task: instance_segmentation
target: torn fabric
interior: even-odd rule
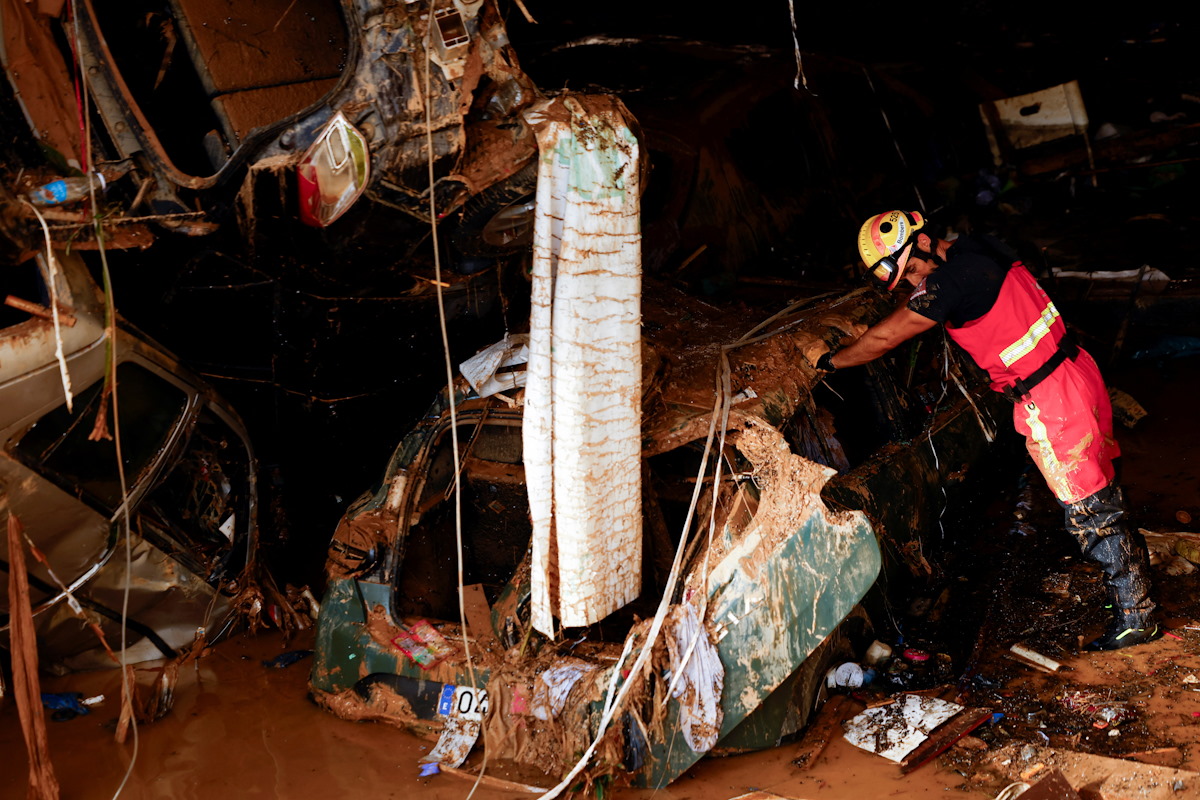
[[[588,673],[598,669],[597,665],[578,660],[571,660],[565,663],[554,666],[540,673],[535,680],[533,696],[529,706],[530,713],[539,720],[548,721],[560,715],[571,691],[579,680]]]
[[[529,113],[540,150],[534,241],[530,346],[524,417],[524,459],[532,527],[532,623],[537,630],[552,636],[555,616],[567,627],[591,625],[635,598],[641,585],[641,411],[639,153],[631,116],[617,98],[564,95]]]
[[[724,680],[724,669],[717,650],[694,605],[688,604],[679,608],[674,626],[670,654],[673,689],[672,695],[680,702],[680,724],[686,741],[694,752],[707,752],[717,744],[723,718],[721,699]]]

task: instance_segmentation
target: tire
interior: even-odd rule
[[[535,159],[507,180],[491,187],[467,201],[463,208],[459,223],[451,237],[452,245],[464,256],[488,257],[506,255],[528,247],[532,243],[534,206],[537,178],[537,160]]]

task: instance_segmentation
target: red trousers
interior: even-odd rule
[[[1074,503],[1103,489],[1114,477],[1113,459],[1120,455],[1120,450],[1113,436],[1111,402],[1097,365],[1089,354],[1081,349],[1075,360],[1067,360],[1037,386],[1023,402],[1014,405],[1014,424],[1017,431],[1025,436],[1027,448],[1053,493],[1064,503]]]

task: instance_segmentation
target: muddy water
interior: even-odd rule
[[[224,642],[180,676],[174,710],[160,721],[140,726],[137,762],[122,797],[132,800],[167,797],[179,799],[396,797],[465,798],[472,785],[462,778],[445,775],[419,779],[417,763],[430,743],[382,724],[345,722],[320,710],[306,697],[307,659],[285,669],[266,669],[261,662],[282,652],[281,638],[272,633]],[[758,788],[795,798],[818,796],[832,800],[869,797],[917,798],[938,796],[964,781],[957,773],[928,766],[901,780],[896,766],[857,750],[838,738],[818,763],[803,773],[791,764],[795,745],[748,755],[704,761],[671,786],[658,792],[623,789],[615,795],[630,800],[723,800]],[[119,675],[110,671],[44,679],[43,690],[104,694],[108,699],[88,716],[49,724],[51,751],[64,798],[112,798],[129,762],[132,746],[113,742],[119,692]],[[0,712],[0,799],[25,798],[24,750],[14,707],[8,701]],[[482,788],[474,795],[485,799],[533,796]],[[538,777],[527,772],[518,776],[495,766],[488,773],[527,782]],[[290,647],[303,648],[308,643],[296,640]]]

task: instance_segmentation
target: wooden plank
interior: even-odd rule
[[[1072,787],[1067,779],[1059,769],[1053,769],[1048,775],[1019,796],[1025,800],[1082,800],[1080,794]]]
[[[909,755],[901,765],[901,774],[908,774],[934,758],[981,725],[991,717],[993,711],[983,708],[968,708],[933,731],[930,736]]]
[[[1179,768],[1184,762],[1184,755],[1180,748],[1176,746],[1162,747],[1144,751],[1121,754],[1121,758],[1154,765]]]
[[[845,712],[850,704],[847,695],[837,695],[826,702],[801,739],[792,763],[801,769],[805,769],[814,763],[832,738],[841,732],[841,722],[849,715]]]

